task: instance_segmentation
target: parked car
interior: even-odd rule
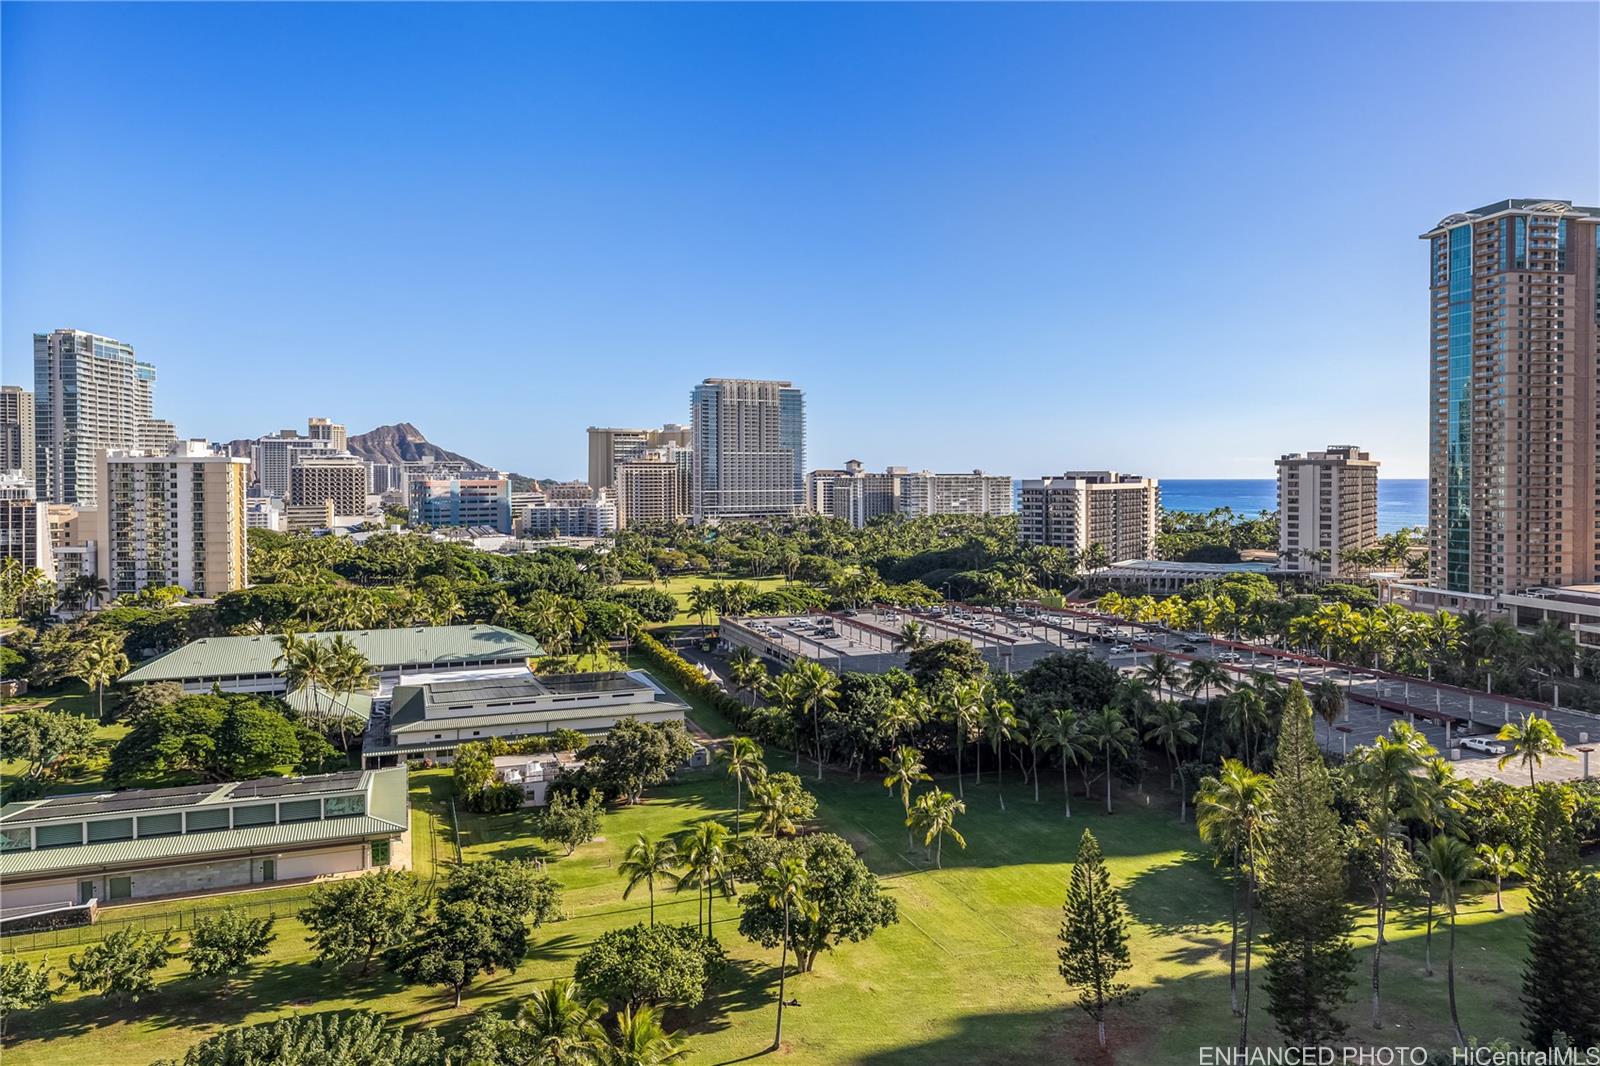
[[[1217,662],[1234,663],[1241,661],[1242,657],[1238,652],[1230,651],[1224,651],[1219,653],[1214,657]]]
[[[1504,742],[1492,737],[1479,736],[1463,737],[1460,742],[1461,746],[1469,750],[1485,754],[1498,756],[1506,754],[1509,750],[1509,746]]]
[[[1181,643],[1177,645],[1175,650],[1182,653],[1194,653],[1198,650],[1196,645],[1191,643]]]
[[[1131,645],[1124,643],[1116,643],[1110,649],[1110,654],[1114,655],[1131,653],[1133,649]]]

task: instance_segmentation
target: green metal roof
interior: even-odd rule
[[[285,694],[280,697],[303,716],[335,718],[342,712],[344,716],[364,722],[370,719],[373,697],[366,693],[332,694],[314,686]]]
[[[342,634],[378,669],[417,668],[488,659],[512,659],[544,656],[544,650],[534,638],[501,627],[488,625],[462,625],[313,633],[305,634],[304,638],[329,639]],[[281,650],[276,637],[269,635],[202,638],[138,666],[120,679],[124,683],[197,680],[214,677],[281,673],[281,667],[273,665]]]
[[[367,815],[189,833],[178,835],[41,849],[0,852],[0,879],[28,875],[60,875],[81,869],[155,862],[202,855],[224,855],[241,851],[290,847],[404,832],[409,824],[408,775],[403,767],[367,771]],[[273,798],[286,800],[295,798],[296,792]],[[198,803],[185,807],[173,806],[167,810],[193,809]]]

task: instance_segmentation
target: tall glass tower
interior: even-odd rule
[[[787,515],[802,509],[804,501],[805,423],[803,392],[786,381],[708,378],[691,391],[693,466],[691,485],[692,509],[695,521]]]

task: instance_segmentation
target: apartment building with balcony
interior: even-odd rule
[[[30,485],[35,483],[35,467],[36,463],[34,422],[35,416],[33,393],[14,385],[0,386],[0,474],[18,470]]]
[[[331,501],[335,518],[360,518],[367,513],[368,474],[365,461],[355,455],[299,451],[291,454],[286,502],[298,506],[313,506]]]
[[[708,378],[691,391],[693,466],[692,488],[694,521],[703,522],[726,519],[789,515],[798,512],[805,503],[805,421],[803,392],[788,381]]]
[[[1022,544],[1059,547],[1082,557],[1097,545],[1105,552],[1105,563],[1154,558],[1160,511],[1160,493],[1158,480],[1110,471],[1077,471],[1022,482],[1018,534]]]
[[[1324,578],[1355,575],[1356,567],[1351,554],[1375,548],[1378,538],[1378,462],[1352,445],[1331,445],[1324,451],[1285,454],[1276,461],[1280,568],[1287,573],[1309,574]]]

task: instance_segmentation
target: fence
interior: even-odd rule
[[[25,951],[64,949],[95,942],[123,929],[143,929],[155,932],[170,929],[180,933],[192,929],[199,918],[215,916],[224,910],[239,909],[251,917],[291,918],[307,903],[315,886],[308,885],[301,888],[273,891],[268,899],[259,899],[260,893],[241,893],[201,905],[183,906],[156,909],[156,905],[140,906],[141,913],[119,916],[118,909],[101,910],[99,920],[93,924],[13,933],[0,938],[0,951]]]

